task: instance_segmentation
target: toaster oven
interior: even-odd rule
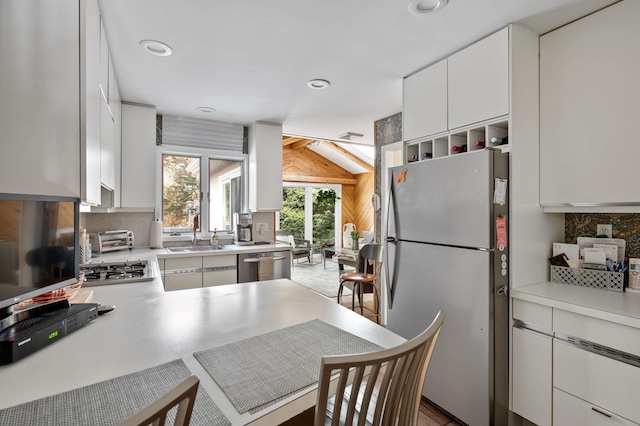
[[[134,247],[134,237],[132,231],[124,230],[114,230],[112,231],[104,231],[90,234],[91,248],[93,254],[99,254],[119,250],[127,249],[132,250]]]

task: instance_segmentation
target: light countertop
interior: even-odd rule
[[[513,298],[544,305],[633,327],[640,328],[640,294],[602,290],[552,282],[543,282],[510,290]]]
[[[0,367],[0,383],[11,383],[11,389],[0,390],[0,409],[134,372],[177,359],[182,359],[191,371],[199,377],[202,385],[233,425],[245,424],[256,420],[265,424],[277,424],[290,416],[291,405],[285,406],[286,402],[301,400],[293,405],[300,409],[300,404],[308,408],[315,403],[314,389],[304,391],[273,406],[277,411],[239,414],[194,356],[194,352],[236,341],[314,319],[319,319],[384,347],[400,344],[404,339],[348,309],[292,281],[285,279],[165,292],[158,273],[153,281],[117,284],[92,287],[93,302],[116,305],[116,309],[95,319],[77,331],[15,363]],[[160,250],[135,249],[131,252],[112,253],[102,259],[106,262],[135,258],[153,260]]]

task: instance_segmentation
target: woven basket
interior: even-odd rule
[[[613,272],[555,266],[551,265],[551,277],[550,281],[560,283],[575,285],[585,287],[622,292],[624,289],[624,273]]]

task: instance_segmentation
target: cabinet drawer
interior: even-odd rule
[[[535,325],[547,330],[552,330],[552,308],[550,307],[526,301],[515,299],[513,299],[513,318],[528,324]]]
[[[186,257],[182,258],[165,258],[165,271],[168,271],[182,269],[198,269],[202,268],[202,257]]]
[[[197,273],[189,273],[175,274],[167,275],[163,277],[163,282],[165,290],[166,291],[180,290],[196,288],[202,288],[202,272]]]
[[[554,426],[572,426],[576,425],[587,426],[608,426],[637,425],[637,424],[615,414],[575,397],[560,390],[554,388],[553,393],[553,422]]]
[[[203,287],[208,287],[212,286],[232,284],[237,283],[237,271],[234,267],[233,269],[217,271],[215,272],[207,272],[203,273],[202,278],[203,282],[202,283]]]
[[[566,343],[555,340],[553,347],[553,386],[584,400],[636,422],[640,422],[640,405],[637,401],[637,388],[640,381],[640,368],[587,351]]]
[[[557,333],[575,337],[628,353],[633,355],[640,356],[640,329],[565,311],[554,308],[553,317],[553,329]]]
[[[202,262],[203,268],[215,267],[226,266],[235,266],[237,262],[236,263],[237,255],[216,255],[214,256],[204,256]]]

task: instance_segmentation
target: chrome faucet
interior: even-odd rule
[[[196,235],[198,226],[199,224],[199,215],[197,214],[195,214],[193,220],[193,234],[192,245],[197,245],[197,242],[198,240]]]

